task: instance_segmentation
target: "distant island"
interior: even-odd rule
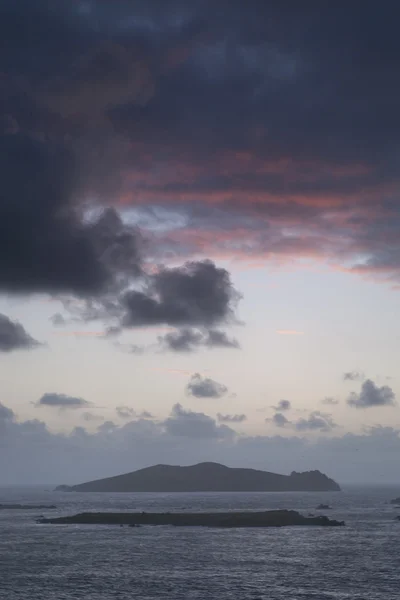
[[[293,471],[290,475],[284,475],[246,468],[230,468],[221,464],[208,462],[189,466],[183,466],[158,465],[142,469],[129,473],[71,486],[62,485],[57,487],[55,491],[94,492],[210,492],[277,492],[308,491],[313,492],[340,491],[340,486],[334,481],[318,470],[298,473]]]
[[[28,505],[16,504],[0,504],[0,510],[33,510],[52,509],[56,509],[57,507],[53,505],[32,505],[26,504]]]
[[[181,527],[215,527],[220,528],[255,527],[317,526],[322,527],[327,526],[334,527],[346,525],[343,521],[332,520],[325,516],[311,517],[305,517],[296,511],[284,510],[275,510],[260,512],[247,511],[222,513],[150,513],[142,512],[120,513],[82,513],[71,516],[52,518],[39,518],[36,523],[45,524],[61,524],[66,525],[70,524],[93,525],[127,525],[132,527],[146,525],[167,525]]]

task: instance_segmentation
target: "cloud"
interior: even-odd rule
[[[125,406],[119,406],[116,408],[116,412],[119,418],[126,420],[130,419],[131,420],[135,418],[144,419],[152,419],[155,417],[148,411],[142,411],[138,413],[131,407]]]
[[[135,419],[120,426],[109,422],[90,432],[80,426],[67,433],[53,433],[43,421],[19,419],[12,409],[0,405],[1,448],[0,457],[0,478],[4,485],[43,483],[51,484],[74,483],[113,475],[156,464],[192,464],[203,461],[215,461],[235,467],[251,467],[279,473],[319,469],[340,482],[365,483],[377,482],[392,483],[397,481],[400,442],[399,429],[388,427],[375,427],[361,432],[329,437],[322,435],[308,437],[308,432],[299,432],[294,436],[265,436],[235,435],[230,428],[216,423],[214,419],[202,413],[194,413],[175,406],[167,422]]]
[[[90,412],[84,412],[82,415],[82,419],[87,422],[95,422],[104,421],[104,417],[94,414]]]
[[[240,345],[238,341],[234,338],[230,338],[225,332],[218,330],[212,329],[208,331],[208,335],[205,341],[205,345],[210,348],[226,348],[239,349]]]
[[[372,380],[368,379],[363,382],[360,393],[352,392],[347,400],[348,405],[355,408],[365,408],[389,406],[395,406],[395,394],[389,386],[378,387]]]
[[[122,302],[125,312],[122,322],[125,327],[162,324],[171,325],[194,325],[211,326],[219,322],[231,322],[235,320],[234,312],[240,296],[234,288],[231,281],[229,273],[223,268],[219,268],[211,261],[206,260],[198,262],[189,262],[181,267],[161,269],[158,273],[148,278],[147,292],[129,291],[124,295]]]
[[[135,233],[124,227],[115,210],[107,209],[94,223],[81,221],[72,200],[77,192],[78,169],[75,156],[69,148],[56,143],[44,143],[23,134],[0,136],[0,171],[3,193],[0,209],[2,232],[0,239],[0,290],[21,293],[44,292],[56,293],[93,294],[100,293],[123,276],[128,276],[139,270],[139,254]]]
[[[270,419],[266,419],[266,422],[271,422],[278,427],[285,427],[285,426],[290,424],[290,422],[286,417],[286,416],[281,413],[277,413]]]
[[[166,432],[173,436],[182,437],[187,437],[197,439],[230,439],[236,434],[231,428],[225,425],[218,425],[215,420],[203,413],[199,413],[184,409],[179,403],[174,405],[170,417],[163,422]]]
[[[165,349],[175,352],[191,352],[199,347],[203,345],[203,335],[200,331],[186,328],[178,331],[170,332],[158,338],[160,345]]]
[[[169,332],[163,336],[159,336],[158,340],[161,348],[175,352],[191,352],[201,348],[228,348],[237,349],[240,347],[238,341],[233,338],[229,338],[225,332],[213,329],[206,331],[197,330],[197,329],[184,328],[177,331]]]
[[[66,324],[66,320],[61,313],[56,313],[50,317],[50,320],[54,326],[58,327],[59,326],[63,326]]]
[[[132,419],[136,414],[134,409],[130,407],[126,406],[120,406],[116,408],[116,412],[118,416],[119,417],[123,419]]]
[[[362,372],[356,371],[353,371],[349,372],[345,372],[342,378],[346,381],[363,381],[365,380],[365,376]]]
[[[218,412],[217,417],[218,422],[223,423],[241,423],[247,420],[247,416],[244,414],[223,414],[219,413]]]
[[[211,398],[215,399],[220,398],[227,394],[228,388],[224,385],[210,378],[202,377],[199,373],[195,373],[191,378],[189,382],[186,387],[186,393],[197,398]]]
[[[394,3],[377,13],[369,5],[363,9],[363,28],[350,34],[348,24],[358,19],[358,6],[344,7],[333,2],[321,17],[317,4],[291,11],[258,2],[249,10],[237,2],[224,2],[223,21],[207,3],[172,3],[169,19],[160,19],[160,3],[97,2],[87,12],[78,11],[75,3],[60,0],[50,10],[46,1],[4,0],[0,31],[3,47],[1,91],[3,128],[1,180],[6,191],[1,208],[0,284],[4,290],[67,292],[82,295],[106,293],[143,264],[135,249],[139,236],[129,228],[99,242],[99,234],[84,209],[89,199],[101,207],[117,200],[122,212],[133,207],[137,218],[149,224],[146,234],[149,255],[164,261],[203,256],[246,259],[245,265],[317,259],[359,275],[394,283],[400,281],[397,140],[395,129],[400,88],[395,82],[400,60],[400,45],[396,41],[397,8]],[[110,265],[111,248],[124,243],[117,261]],[[370,60],[371,31],[377,48],[373,65]],[[30,22],[31,37],[25,37],[23,23]],[[130,25],[121,36],[121,22]],[[20,59],[21,47],[29,60]],[[365,90],[375,90],[367,99]],[[164,229],[153,227],[163,221]],[[341,90],[340,99],[332,90]]]
[[[35,340],[29,335],[21,324],[10,319],[6,315],[0,314],[0,352],[7,353],[17,350],[27,350],[39,347],[41,344]]]
[[[339,400],[331,397],[327,397],[321,400],[321,402],[322,404],[327,405],[335,405],[339,404]]]
[[[0,423],[6,421],[10,421],[14,420],[15,416],[15,414],[13,410],[7,407],[0,402]]]
[[[292,408],[291,403],[290,401],[286,400],[280,400],[277,406],[273,407],[276,411],[280,412],[283,411],[287,411],[291,409]]]
[[[294,426],[297,431],[316,431],[329,432],[333,430],[337,426],[330,414],[322,413],[319,411],[314,411],[306,418],[302,418],[295,422]]]
[[[34,405],[38,407],[43,407],[43,406],[63,409],[76,409],[88,407],[91,403],[81,398],[68,396],[64,394],[50,393],[45,393]]]

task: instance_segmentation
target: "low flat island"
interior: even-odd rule
[[[9,503],[11,504],[0,504],[0,510],[45,510],[56,509],[56,506],[52,505],[33,505],[13,504]]]
[[[273,511],[255,512],[248,511],[232,512],[208,513],[152,513],[140,512],[118,513],[103,513],[97,512],[81,513],[71,516],[38,519],[36,523],[45,524],[54,524],[123,525],[136,526],[147,525],[182,526],[191,527],[196,526],[226,528],[263,527],[308,526],[330,526],[334,527],[346,525],[343,521],[332,520],[325,516],[305,517],[296,511],[288,510],[271,510]]]

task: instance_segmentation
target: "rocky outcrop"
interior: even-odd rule
[[[77,524],[100,525],[127,525],[132,527],[142,525],[164,525],[193,527],[195,526],[225,528],[264,527],[309,526],[331,526],[335,527],[346,525],[343,521],[330,520],[327,516],[306,517],[295,511],[287,510],[275,510],[263,512],[239,512],[217,513],[148,513],[144,512],[118,513],[81,513],[76,515],[56,518],[41,518],[36,521],[42,524]]]
[[[55,491],[100,492],[258,492],[311,491],[317,492],[326,491],[340,491],[340,487],[335,481],[318,471],[312,471],[300,473],[293,472],[289,475],[282,475],[253,469],[241,468],[230,468],[217,463],[202,463],[187,467],[164,465],[158,465],[121,475],[72,486],[59,486]]]

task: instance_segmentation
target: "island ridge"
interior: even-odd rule
[[[319,492],[326,491],[340,491],[340,487],[334,480],[317,470],[298,473],[293,471],[290,475],[284,475],[248,468],[232,468],[216,463],[209,462],[188,466],[158,465],[141,469],[133,472],[71,486],[63,485],[57,487],[55,491],[96,492],[263,492],[278,492],[301,491]]]

